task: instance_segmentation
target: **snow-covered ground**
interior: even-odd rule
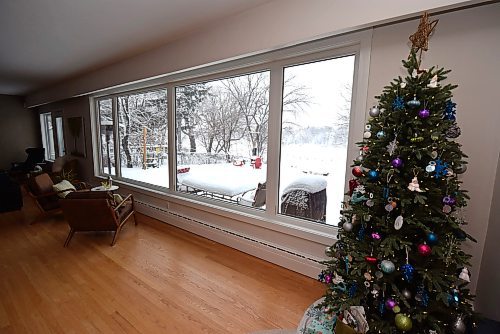
[[[279,193],[281,197],[284,188],[296,179],[302,177],[307,174],[320,175],[327,180],[327,196],[326,223],[330,225],[337,225],[340,215],[341,202],[343,198],[345,174],[346,148],[341,146],[305,145],[288,145],[282,147],[282,155]],[[198,182],[203,182],[204,189],[222,193],[227,192],[229,187],[242,190],[252,183],[256,189],[258,183],[266,180],[267,164],[263,165],[261,169],[255,169],[248,165],[238,166],[227,163],[220,164],[191,165],[189,173],[178,174],[178,182],[182,183],[184,178],[194,179]],[[169,187],[168,166],[163,165],[158,168],[149,168],[145,170],[139,167],[133,168],[122,167],[122,176],[131,179],[163,187]]]

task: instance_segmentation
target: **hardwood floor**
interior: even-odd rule
[[[244,333],[265,329],[296,327],[306,307],[323,294],[323,286],[314,280],[139,214],[137,227],[132,220],[126,224],[115,247],[110,247],[111,233],[76,233],[68,248],[62,248],[69,229],[61,214],[34,225],[28,225],[38,211],[26,196],[23,211],[0,214],[0,333],[234,333]]]

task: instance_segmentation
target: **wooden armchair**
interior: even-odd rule
[[[75,232],[86,231],[116,231],[110,246],[114,245],[122,228],[129,218],[134,215],[135,226],[137,222],[135,215],[133,195],[129,194],[120,203],[116,203],[112,193],[103,191],[87,191],[85,192],[73,192],[67,195],[65,199],[60,200],[63,213],[70,227],[70,231],[64,244],[64,248],[68,246]]]
[[[62,189],[58,191],[54,191],[54,184],[48,173],[44,173],[30,178],[27,184],[29,194],[34,200],[41,213],[31,224],[32,224],[49,215],[58,212],[60,209],[60,205],[59,201],[61,198],[60,194],[67,193],[71,191],[87,189],[89,187],[83,182],[79,182],[69,189]]]

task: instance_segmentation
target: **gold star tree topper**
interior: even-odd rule
[[[422,51],[427,51],[429,43],[428,42],[430,36],[434,30],[439,20],[437,19],[430,22],[428,13],[424,12],[423,16],[421,18],[416,32],[409,37],[409,39],[412,43],[412,48],[416,51],[420,51],[419,60],[419,64],[422,55]]]

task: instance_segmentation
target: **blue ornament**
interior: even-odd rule
[[[394,99],[394,100],[392,104],[393,110],[403,110],[404,108],[404,99],[402,97],[398,96]]]
[[[364,223],[360,228],[358,232],[358,240],[360,240],[360,241],[364,239],[365,233],[365,228]]]
[[[424,307],[427,307],[429,302],[429,297],[428,293],[425,289],[422,283],[418,288],[416,294],[415,298],[420,305]]]
[[[447,171],[448,165],[448,164],[439,159],[439,160],[436,161],[435,170],[435,176],[438,180],[439,179],[443,176],[446,176],[448,173],[448,169]]]
[[[379,172],[375,170],[370,170],[368,173],[368,178],[373,181],[377,180],[379,176]]]
[[[438,236],[434,233],[432,232],[427,235],[427,243],[431,245],[433,245],[437,244],[438,240]]]
[[[378,139],[379,138],[380,139],[384,137],[385,136],[385,132],[381,130],[382,131],[378,131],[376,135]]]
[[[380,303],[379,301],[378,310],[381,316],[383,316],[385,312],[385,305],[384,301],[381,301]]]
[[[408,263],[401,266],[400,269],[403,273],[403,277],[407,282],[411,282],[413,278],[413,275],[415,270],[413,266],[410,264]]]
[[[357,289],[357,285],[354,281],[354,283],[352,283],[349,289],[349,297],[352,298],[355,296]]]
[[[325,274],[324,271],[321,271],[319,275],[318,276],[318,281],[323,282],[325,278]]]
[[[444,115],[444,119],[451,120],[453,120],[452,121],[456,119],[455,112],[456,114],[456,103],[455,103],[450,100],[448,100],[445,105]]]
[[[415,98],[417,97],[415,95],[413,99],[413,100],[408,101],[407,104],[409,106],[415,108],[420,106],[421,104],[421,102]]]

